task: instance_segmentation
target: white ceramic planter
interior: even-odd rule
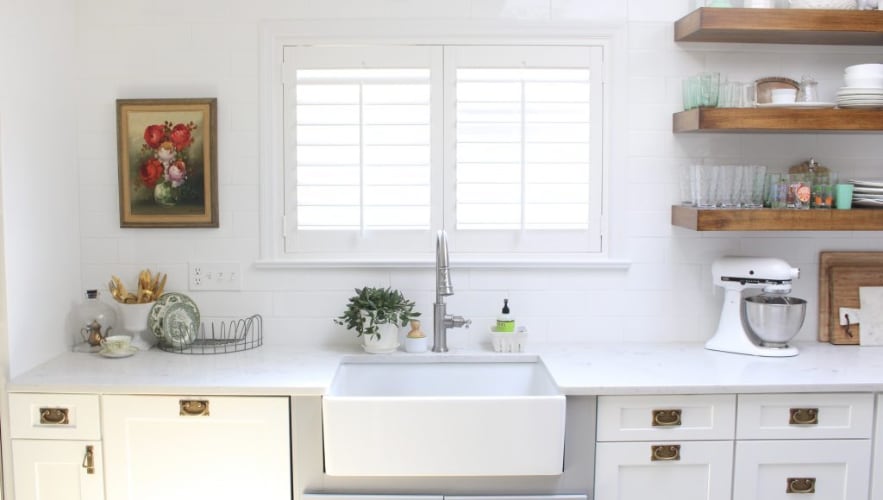
[[[363,349],[367,352],[380,354],[385,353],[390,353],[396,351],[399,346],[399,327],[393,324],[383,324],[378,326],[380,335],[361,335]]]

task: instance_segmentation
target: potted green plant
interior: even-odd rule
[[[366,351],[378,353],[394,351],[398,346],[398,329],[406,324],[412,319],[419,317],[420,313],[414,311],[415,303],[405,298],[400,291],[390,288],[365,287],[361,289],[355,289],[356,295],[350,297],[344,313],[335,319],[335,323],[357,332],[357,337],[362,337],[363,347]]]

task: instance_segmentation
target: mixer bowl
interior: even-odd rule
[[[806,309],[806,300],[784,295],[772,295],[762,294],[744,299],[747,325],[752,334],[756,336],[764,346],[773,347],[784,347],[798,333],[804,322]]]

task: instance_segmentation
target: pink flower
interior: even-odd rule
[[[187,179],[186,165],[182,160],[178,160],[168,168],[165,179],[171,182],[172,187],[180,187]]]

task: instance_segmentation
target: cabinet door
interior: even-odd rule
[[[877,411],[874,434],[875,438],[873,446],[873,463],[872,482],[871,486],[872,490],[871,497],[872,500],[883,500],[883,395],[877,395]]]
[[[285,397],[183,397],[161,396],[105,396],[102,400],[102,419],[106,465],[106,490],[108,500],[147,500],[184,498],[291,500],[291,477],[289,399]]]
[[[12,443],[14,491],[14,497],[18,500],[100,500],[104,499],[101,444],[97,441],[25,440],[14,439]],[[91,463],[92,469],[87,468]]]
[[[803,497],[830,500],[851,500],[869,498],[870,440],[844,440],[782,441],[741,441],[736,443],[736,463],[734,477],[734,500],[792,500]]]
[[[705,500],[724,500],[730,498],[733,457],[733,441],[687,441],[683,442],[609,442],[597,444],[596,453],[595,500],[643,500],[652,499]],[[677,453],[673,453],[671,446],[679,446]]]

